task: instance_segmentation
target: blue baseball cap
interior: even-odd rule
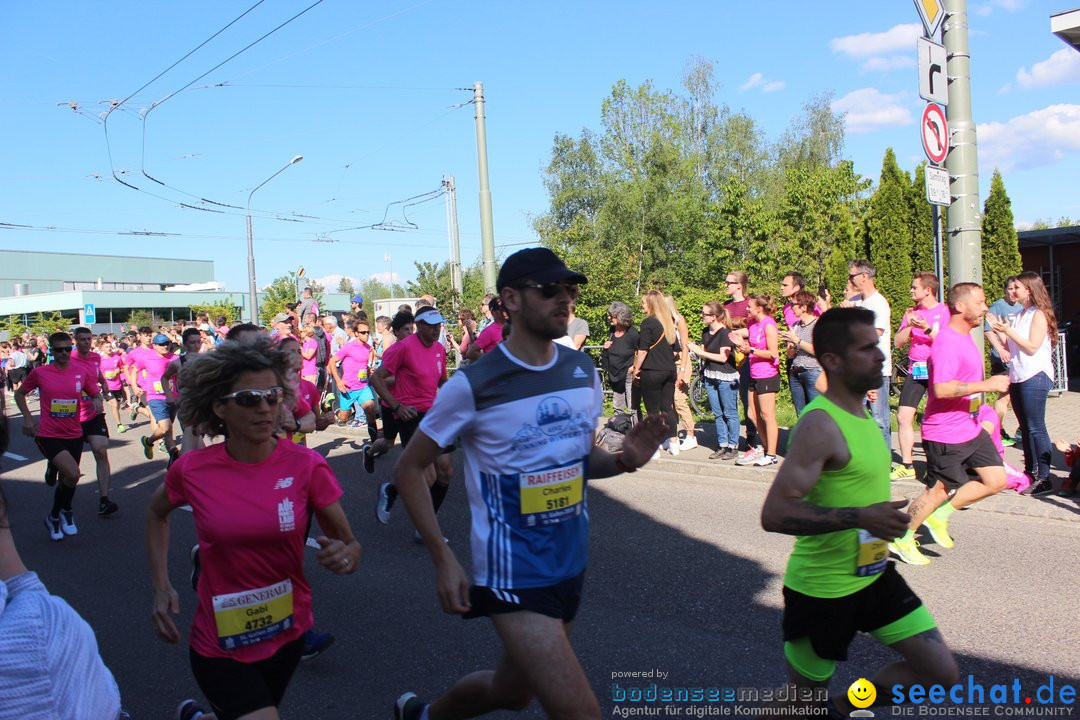
[[[351,298],[351,302],[356,303],[360,305],[363,305],[364,299],[362,295],[356,295]]]
[[[156,345],[166,345],[171,343],[170,338],[166,335],[161,333],[157,333],[152,339],[152,343]]]

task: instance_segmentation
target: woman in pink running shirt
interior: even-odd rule
[[[190,635],[190,657],[194,677],[214,710],[208,718],[237,718],[261,711],[260,717],[273,718],[302,652],[302,634],[313,626],[311,591],[302,569],[307,513],[314,512],[325,534],[317,537],[319,563],[334,574],[354,573],[362,553],[340,504],[341,488],[322,455],[276,435],[282,403],[291,403],[294,394],[287,355],[274,347],[269,338],[261,337],[247,343],[225,342],[213,352],[200,355],[181,370],[182,396],[180,414],[187,426],[202,425],[210,435],[225,435],[225,441],[181,456],[168,471],[164,484],[153,494],[147,516],[147,544],[154,590],[153,621],[155,631],[165,642],[178,643],[181,637],[173,618],[179,611],[179,598],[168,576],[169,514],[179,505],[191,505],[200,549],[199,601]],[[191,700],[185,700],[178,710],[178,717],[197,717],[202,710]]]

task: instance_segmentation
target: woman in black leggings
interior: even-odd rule
[[[678,455],[677,419],[674,410],[674,392],[677,373],[675,360],[676,342],[676,330],[662,293],[651,289],[642,299],[642,306],[647,316],[641,324],[633,368],[635,401],[633,407],[638,408],[638,398],[643,399],[647,414],[662,413],[667,415],[669,431],[673,436],[663,445],[673,455]]]

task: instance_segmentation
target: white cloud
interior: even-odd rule
[[[1022,68],[1017,72],[1016,81],[1020,88],[1029,89],[1061,85],[1080,81],[1080,54],[1070,48],[1064,48],[1052,54],[1047,60],[1033,64],[1030,69]]]
[[[742,84],[738,87],[742,92],[758,86],[764,83],[764,78],[763,74],[759,72],[755,72]]]
[[[974,11],[976,15],[984,17],[992,14],[995,9],[1001,9],[1010,12],[1014,12],[1023,8],[1028,4],[1028,0],[990,0],[977,6]]]
[[[1005,172],[1015,169],[1027,169],[1055,164],[1069,153],[1080,153],[1080,104],[1056,104],[1014,118],[1004,123],[998,122],[979,124],[977,128],[978,152],[980,164],[985,169],[997,168]]]
[[[829,42],[829,46],[833,51],[855,59],[879,57],[901,50],[909,51],[914,55],[917,39],[923,32],[921,25],[917,23],[897,25],[884,32],[858,34],[834,38]]]
[[[884,127],[912,124],[915,119],[910,107],[905,104],[907,97],[905,93],[885,94],[874,88],[861,88],[833,101],[832,106],[833,111],[844,115],[847,131],[853,134],[870,132]]]
[[[740,91],[744,92],[756,88],[760,88],[762,93],[769,93],[777,91],[785,87],[784,81],[769,80],[760,72],[755,72],[743,83],[739,87]]]
[[[875,57],[871,58],[862,64],[860,68],[861,72],[877,72],[911,68],[916,66],[916,59],[913,54],[912,56],[891,56]]]

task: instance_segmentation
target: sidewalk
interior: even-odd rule
[[[770,483],[775,475],[776,467],[737,467],[733,461],[712,461],[707,458],[715,447],[715,430],[711,421],[697,423],[699,447],[674,457],[662,451],[660,459],[650,463],[644,470],[666,475],[673,479],[688,475],[721,479],[734,478]],[[1051,519],[1068,522],[1080,522],[1080,497],[1064,498],[1054,495],[1038,498],[1022,496],[1011,490],[1006,491],[981,501],[972,506],[973,510]],[[1047,400],[1046,419],[1051,440],[1062,438],[1073,442],[1080,434],[1080,392],[1067,392]],[[1055,448],[1053,452],[1052,469],[1056,488],[1069,473],[1062,454]],[[924,487],[919,481],[896,481],[892,484],[898,493],[906,497],[915,497]],[[1006,448],[1006,460],[1016,468],[1023,468],[1023,455],[1021,447]],[[917,435],[914,456],[916,470],[921,475],[926,464]],[[1007,432],[1014,432],[1017,426],[1015,417],[1011,412],[1005,418],[1004,426]],[[785,447],[787,430],[780,428],[780,445]],[[894,431],[893,442],[895,451],[896,435]]]

